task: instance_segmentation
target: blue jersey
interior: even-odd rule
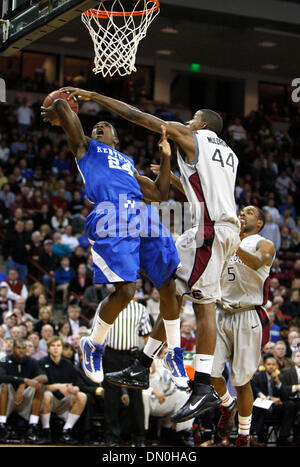
[[[113,203],[118,203],[121,195],[125,195],[129,201],[138,201],[142,200],[142,195],[140,187],[134,175],[134,163],[130,158],[118,151],[104,144],[91,139],[87,153],[76,163],[84,181],[87,198],[96,205],[103,201],[109,201]]]

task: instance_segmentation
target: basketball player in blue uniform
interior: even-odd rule
[[[142,200],[157,201],[167,200],[168,195],[171,151],[166,139],[164,126],[162,130],[162,138],[159,144],[161,156],[161,168],[160,175],[155,182],[138,174],[131,159],[117,150],[118,138],[115,128],[109,123],[104,121],[97,123],[94,127],[90,138],[84,134],[80,120],[64,99],[57,99],[49,108],[42,107],[42,117],[53,125],[61,125],[67,136],[69,146],[75,157],[78,168],[85,184],[86,196],[95,207],[86,220],[86,232],[92,246],[92,251],[95,283],[113,283],[116,291],[105,299],[97,310],[91,335],[81,339],[81,349],[83,353],[83,365],[86,375],[95,382],[101,383],[104,377],[101,361],[106,336],[118,315],[127,305],[135,295],[138,272],[141,269],[160,292],[160,309],[169,348],[169,364],[175,384],[182,389],[188,389],[188,380],[183,363],[182,352],[180,348],[180,322],[174,277],[180,261],[170,232],[160,223],[157,211],[148,204],[143,203]],[[149,383],[144,377],[145,373],[144,368],[151,365],[153,355],[159,351],[163,337],[155,334],[155,330],[160,328],[157,324],[143,351],[143,363],[135,362],[135,375],[141,374],[140,389],[147,388]],[[164,184],[159,183],[164,178]],[[167,189],[160,188],[167,185]]]

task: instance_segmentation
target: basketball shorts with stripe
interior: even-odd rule
[[[97,236],[97,218],[94,219],[93,223],[89,222],[87,230],[87,234],[92,245],[91,251],[93,260],[94,276],[94,283],[136,282],[140,274],[140,271],[146,275],[156,288],[160,288],[163,283],[170,277],[174,276],[175,272],[180,261],[177,252],[175,243],[169,231],[159,222],[159,218],[148,209],[148,221],[146,235],[134,236],[129,236],[123,237],[119,235],[103,237]],[[152,224],[154,218],[157,228],[152,230],[152,236],[150,227],[148,230],[150,215]]]

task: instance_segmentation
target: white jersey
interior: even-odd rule
[[[195,158],[193,162],[185,162],[178,151],[177,156],[178,163],[181,174],[180,179],[190,205],[192,225],[194,227],[198,226],[202,215],[204,215],[204,225],[213,222],[219,223],[226,222],[234,224],[239,228],[240,224],[236,212],[236,207],[234,195],[235,183],[238,164],[238,159],[230,147],[212,131],[208,130],[193,131],[196,149]]]
[[[235,254],[226,261],[221,278],[221,306],[229,311],[237,311],[243,309],[252,309],[256,306],[262,306],[266,304],[268,296],[269,276],[271,266],[264,265],[257,270],[252,269],[243,263],[241,259]],[[257,234],[243,238],[240,244],[240,248],[250,253],[254,254],[256,251],[260,242],[267,239]]]

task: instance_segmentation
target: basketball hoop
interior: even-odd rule
[[[146,36],[149,25],[159,13],[159,7],[160,5],[158,0],[136,0],[134,8],[130,11],[126,11],[121,2],[125,0],[114,0],[110,9],[106,9],[102,1],[97,9],[90,9],[82,13],[81,19],[88,29],[94,44],[95,60],[95,67],[93,70],[94,74],[101,73],[104,77],[108,75],[113,76],[116,72],[121,76],[129,75],[134,71],[136,71],[135,64],[137,49],[140,41]]]

